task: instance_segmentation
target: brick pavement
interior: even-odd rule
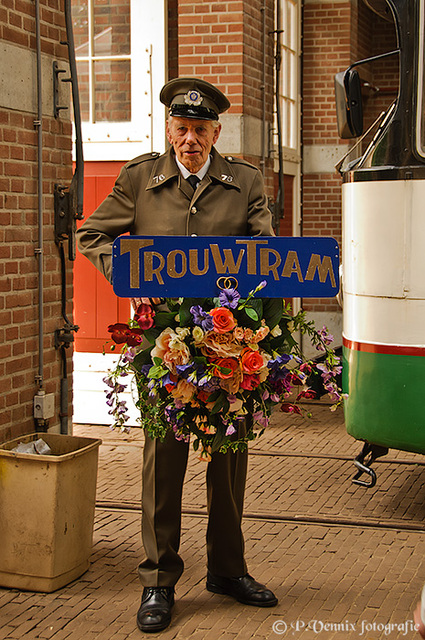
[[[388,459],[410,462],[399,464],[383,461],[376,465],[379,483],[369,491],[351,484],[354,467],[346,458],[355,456],[361,448],[345,432],[341,413],[331,414],[326,407],[315,405],[312,421],[276,414],[272,428],[252,447],[244,526],[249,568],[257,580],[267,582],[280,598],[278,607],[264,610],[241,606],[228,598],[208,593],[204,588],[205,572],[205,464],[191,456],[184,496],[184,513],[182,525],[182,553],[187,567],[177,587],[177,600],[172,626],[159,636],[165,639],[198,639],[281,638],[338,640],[359,638],[376,639],[417,638],[412,630],[411,611],[425,577],[424,553],[425,473],[422,456],[391,451]],[[112,432],[106,427],[76,425],[74,433],[101,436],[98,495],[91,569],[80,579],[50,595],[0,589],[0,640],[50,638],[57,640],[91,638],[122,640],[152,636],[141,634],[135,627],[135,615],[141,594],[135,569],[141,555],[139,499],[142,433],[134,428],[128,436]],[[306,456],[332,454],[332,459]],[[418,530],[403,530],[406,523]]]

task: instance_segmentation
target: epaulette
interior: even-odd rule
[[[223,157],[227,162],[232,163],[242,164],[249,167],[256,169],[257,169],[257,167],[251,163],[241,158],[228,155],[227,155]]]
[[[160,153],[158,152],[153,152],[144,154],[141,155],[136,157],[128,162],[127,162],[125,166],[128,167],[136,165],[149,160],[153,160],[159,157]]]

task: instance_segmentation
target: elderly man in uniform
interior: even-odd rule
[[[79,248],[110,281],[112,244],[116,237],[127,232],[133,235],[216,235],[244,236],[273,235],[261,173],[255,167],[240,159],[221,156],[214,147],[220,133],[219,115],[231,106],[225,95],[210,83],[197,78],[177,78],[167,83],[160,92],[160,99],[168,108],[167,137],[171,147],[162,155],[155,153],[143,155],[129,162],[123,167],[112,192],[82,226],[78,233]],[[189,444],[175,439],[171,432],[163,442],[146,438],[144,450],[142,496],[142,537],[146,556],[139,566],[139,576],[144,589],[137,619],[138,628],[145,632],[159,631],[169,626],[174,598],[174,588],[183,570],[183,561],[179,554],[182,487],[187,464]],[[208,506],[207,549],[208,567],[206,587],[209,591],[230,596],[244,604],[265,607],[277,605],[277,599],[272,592],[249,575],[244,557],[244,543],[241,526],[247,465],[247,452],[213,454],[207,469],[207,498]]]

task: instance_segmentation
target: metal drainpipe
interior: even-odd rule
[[[262,151],[262,156],[260,161],[260,165],[263,176],[265,178],[266,148],[266,2],[264,0],[261,8],[262,16],[262,59],[262,111],[262,137],[261,141]]]
[[[278,191],[275,204],[275,216],[276,228],[280,223],[280,219],[283,218],[284,208],[284,188],[283,165],[282,140],[282,128],[280,102],[280,83],[281,61],[281,37],[282,31],[279,27],[282,8],[280,0],[277,0],[277,14],[276,25],[277,29],[275,30],[276,38],[275,63],[275,72],[276,76],[275,81],[276,121],[277,127],[278,149]]]
[[[38,245],[35,250],[35,254],[38,259],[38,320],[39,324],[38,329],[39,363],[36,379],[40,393],[43,387],[44,379],[44,326],[43,291],[44,282],[43,263],[43,178],[42,155],[42,82],[41,55],[40,18],[40,11],[39,0],[35,0],[36,46],[37,74],[37,119],[33,122],[38,134],[37,147],[38,187]]]
[[[304,220],[303,213],[303,76],[304,72],[303,65],[304,30],[304,2],[301,2],[301,41],[300,64],[300,100],[301,104],[300,123],[300,132],[301,130],[300,143],[301,168],[300,175],[300,235],[303,236],[303,224]],[[302,352],[303,351],[304,341],[303,333],[300,333],[299,345]],[[303,300],[301,297],[300,302],[301,308],[303,304]]]
[[[74,333],[80,328],[70,320],[66,313],[66,264],[64,246],[64,241],[68,239],[68,257],[70,261],[74,261],[76,257],[75,237],[76,219],[83,219],[83,188],[84,172],[83,149],[81,127],[81,114],[80,110],[74,40],[72,22],[71,0],[64,0],[64,8],[66,31],[66,42],[60,43],[67,45],[70,70],[70,77],[62,81],[71,82],[75,133],[75,143],[76,157],[75,170],[69,189],[55,184],[55,242],[58,247],[61,263],[61,309],[64,327],[55,331],[55,348],[59,350],[62,363],[62,374],[60,390],[60,431],[63,435],[68,433],[68,389],[67,359],[66,350],[74,341]],[[62,214],[66,214],[65,226],[63,225]],[[61,200],[63,197],[64,203],[58,205],[57,199]],[[62,208],[66,201],[66,208]],[[59,212],[59,221],[57,216]]]

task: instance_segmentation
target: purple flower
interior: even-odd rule
[[[325,351],[325,346],[329,346],[334,340],[334,336],[328,332],[327,328],[323,325],[322,329],[317,331],[317,333],[321,341],[316,345],[316,349],[319,351]]]
[[[123,354],[122,359],[122,363],[125,364],[132,363],[134,360],[136,353],[136,352],[135,348],[131,347]]]
[[[252,415],[253,420],[265,429],[268,426],[269,422],[269,418],[265,415],[263,411],[260,410],[255,412]]]
[[[127,410],[127,406],[125,401],[122,401],[118,403],[116,407],[116,412],[119,416],[121,414],[125,414]]]
[[[289,371],[284,365],[292,358],[287,354],[282,354],[269,361],[267,365],[270,371],[268,378],[268,381],[273,391],[279,393],[290,386],[287,378]]]
[[[183,441],[187,443],[190,441],[190,436],[188,435],[183,435],[176,424],[174,424],[173,427],[172,426],[174,432],[175,438],[178,441]]]
[[[333,371],[330,369],[326,363],[320,363],[316,365],[316,367],[320,372],[321,370],[321,376],[324,382],[325,383],[332,379],[334,375]]]
[[[150,364],[146,364],[141,366],[140,371],[143,375],[147,377],[152,365]]]
[[[195,305],[190,308],[190,311],[193,317],[194,324],[200,326],[205,331],[209,331],[213,330],[213,318],[209,314],[204,311],[200,305]]]
[[[342,397],[337,387],[334,383],[328,383],[324,385],[324,387],[329,395],[332,402],[338,402],[340,401]]]
[[[206,375],[198,380],[197,386],[203,390],[203,391],[208,392],[208,391],[212,392],[220,388],[220,378],[212,376],[210,378]]]
[[[235,309],[237,308],[239,299],[240,299],[240,294],[236,290],[232,289],[223,289],[219,295],[219,301],[221,306],[230,308]]]
[[[178,375],[183,378],[187,379],[192,372],[193,372],[195,365],[195,363],[191,362],[190,363],[179,365],[176,366],[176,370]]]
[[[228,426],[225,433],[226,436],[230,436],[237,432],[236,431],[235,427],[232,424]]]
[[[287,354],[282,354],[271,360],[266,364],[268,368],[273,370],[277,370],[283,367],[283,365],[287,363],[291,360],[291,356]],[[286,368],[285,371],[286,373]]]
[[[176,386],[176,382],[171,379],[170,373],[168,373],[158,380],[158,381],[161,386],[164,387],[167,385],[169,385]]]
[[[279,371],[279,376],[275,376],[271,374],[267,379],[271,389],[272,395],[276,394],[280,396],[284,393],[289,393],[293,390],[290,381],[290,376],[286,370],[285,376],[281,377]]]
[[[107,376],[103,378],[103,382],[108,386],[112,388],[116,387],[115,386],[115,383],[112,377]]]

